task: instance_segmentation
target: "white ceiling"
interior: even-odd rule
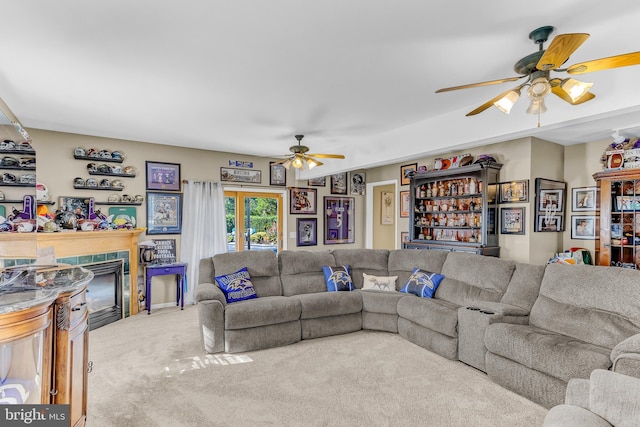
[[[557,28],[554,34],[588,32],[592,36],[570,57],[569,64],[640,50],[640,4],[637,0],[475,1],[373,0],[250,0],[112,1],[63,0],[4,2],[0,70],[0,95],[26,127],[263,156],[286,154],[298,132],[306,135],[303,142],[314,152],[343,153],[348,159],[327,161],[314,175],[404,161],[418,157],[531,135],[565,145],[607,139],[615,129],[628,136],[640,136],[640,65],[582,75],[578,79],[594,82],[595,100],[574,107],[555,97],[550,98],[538,129],[536,117],[524,113],[528,103],[524,95],[508,116],[492,107],[478,116],[465,117],[466,113],[520,82],[435,94],[439,88],[516,76],[514,62],[539,49],[528,37],[531,30],[548,24]]]

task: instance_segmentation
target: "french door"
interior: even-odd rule
[[[271,250],[276,252],[282,249],[282,227],[283,221],[282,214],[283,196],[279,193],[231,191],[225,191],[225,210],[227,226],[227,239],[228,251],[259,250]]]

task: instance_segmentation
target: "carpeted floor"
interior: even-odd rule
[[[140,314],[89,332],[90,361],[94,362],[88,385],[88,427],[127,426],[472,426],[508,427],[541,425],[547,410],[493,383],[482,373],[459,362],[453,362],[431,353],[393,334],[369,331],[305,341],[289,346],[246,353],[205,355],[200,347],[195,306],[187,306],[183,312],[173,307],[155,310],[150,315]]]

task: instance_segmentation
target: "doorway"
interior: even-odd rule
[[[282,216],[283,195],[279,193],[235,191],[224,191],[227,234],[227,248],[229,252],[249,250],[270,250],[276,252],[283,249],[283,220]]]

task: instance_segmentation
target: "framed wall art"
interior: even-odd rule
[[[408,191],[400,191],[400,216],[401,218],[405,218],[409,217],[411,203],[410,196],[410,192]]]
[[[318,178],[313,178],[308,180],[308,184],[309,186],[320,187],[325,187],[326,185],[326,177],[316,177]]]
[[[250,183],[255,183],[253,184],[261,183],[261,170],[256,170],[242,169],[227,167],[220,167],[221,175],[220,177],[221,181],[229,182]]]
[[[519,180],[521,181],[516,181],[501,183],[499,184],[500,192],[499,203],[507,203],[528,202],[528,188],[529,180]]]
[[[395,222],[393,221],[395,208],[394,203],[394,196],[392,192],[386,192],[382,191],[381,194],[381,201],[380,199],[381,207],[381,225],[391,225]]]
[[[402,248],[402,244],[407,243],[410,241],[409,238],[409,232],[401,232],[400,234],[401,246]]]
[[[72,212],[82,218],[88,218],[89,214],[89,204],[92,203],[91,197],[75,197],[59,196],[59,209],[62,211],[67,211]]]
[[[275,186],[286,186],[286,168],[280,163],[270,162],[270,185]]]
[[[146,189],[149,190],[176,191],[180,191],[181,187],[180,164],[174,163],[169,163],[146,161]]]
[[[336,194],[347,195],[347,172],[342,172],[344,173],[339,173],[331,175],[330,186],[331,184],[331,194]]]
[[[509,234],[522,235],[526,234],[525,229],[525,207],[520,207],[518,208],[501,208],[501,234]]]
[[[339,197],[325,196],[323,199],[324,221],[324,244],[339,244],[354,243],[355,239],[354,212],[354,208],[355,198],[351,197]]]
[[[147,192],[147,234],[181,234],[182,209],[182,194],[154,192]]]
[[[564,182],[540,178],[536,178],[535,184],[536,186],[536,199],[534,205],[536,209],[534,231],[539,232],[559,232],[564,231],[564,211],[566,192],[566,183]]]
[[[598,207],[597,187],[593,186],[594,187],[577,187],[572,189],[572,211],[595,211],[599,210]]]
[[[409,185],[410,183],[410,179],[413,173],[415,173],[417,169],[417,163],[411,163],[413,164],[408,164],[400,166],[400,171],[401,185]]]
[[[577,239],[594,240],[596,237],[596,216],[591,216],[575,215],[571,217],[571,239]]]
[[[290,198],[290,214],[317,214],[317,190],[313,188],[304,188],[292,187],[289,192]]]
[[[296,222],[297,236],[297,241],[296,239],[297,246],[313,246],[317,245],[317,218],[311,218],[308,219],[304,218],[298,218]]]
[[[355,195],[364,195],[365,193],[366,182],[365,177],[365,172],[355,172],[351,174],[351,189],[350,194]]]

